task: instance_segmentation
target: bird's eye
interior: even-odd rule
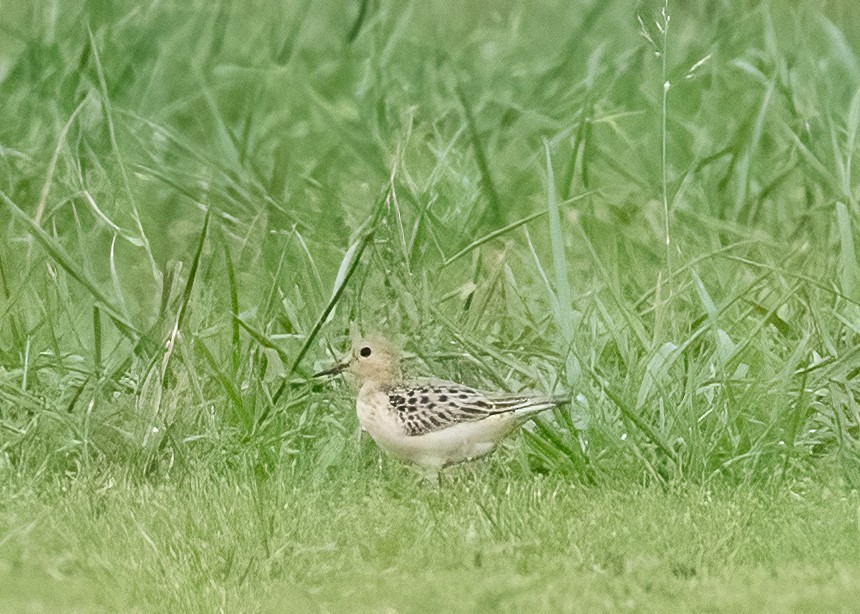
[[[361,357],[366,358],[370,356],[372,352],[370,347],[365,346],[361,348],[359,353]]]

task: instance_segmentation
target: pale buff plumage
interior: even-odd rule
[[[535,414],[568,402],[568,397],[501,393],[484,393],[467,386],[448,381],[430,379],[406,381],[402,379],[397,348],[379,335],[356,340],[349,355],[342,363],[317,375],[335,374],[345,370],[356,376],[361,383],[356,406],[359,422],[379,446],[400,460],[418,465],[432,471],[454,464],[486,455],[505,437]]]

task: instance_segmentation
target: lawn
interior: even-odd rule
[[[850,611],[860,599],[860,279],[857,257],[860,96],[860,9],[853,2],[645,1],[430,3],[192,2],[46,2],[5,2],[0,21],[0,610],[5,611],[657,611]],[[354,330],[382,331],[402,345],[405,370],[491,389],[572,393],[574,402],[530,424],[489,459],[447,470],[437,486],[384,455],[357,427],[352,382],[309,377],[345,351]]]

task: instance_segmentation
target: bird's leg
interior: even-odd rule
[[[441,475],[438,467],[430,467],[422,466],[416,468],[421,480],[428,484],[441,488]]]

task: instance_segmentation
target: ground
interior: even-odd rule
[[[726,486],[661,489],[631,486],[628,490],[584,487],[548,475],[523,481],[485,467],[448,477],[442,487],[426,484],[396,467],[374,468],[352,479],[334,478],[322,489],[317,481],[286,474],[262,479],[243,473],[228,477],[199,476],[157,486],[126,483],[78,484],[68,489],[4,492],[3,596],[0,603],[5,611],[95,611],[144,610],[159,604],[171,611],[439,611],[703,611],[726,612],[793,611],[849,611],[860,595],[860,497],[810,485],[804,490]]]

